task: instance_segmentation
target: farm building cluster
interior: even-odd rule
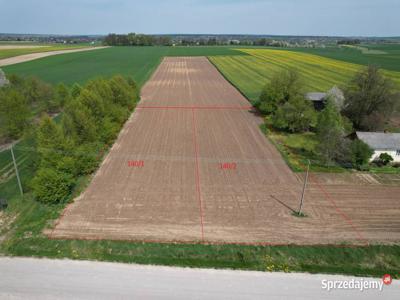
[[[381,154],[386,153],[392,157],[394,163],[400,162],[400,133],[372,132],[363,132],[357,131],[350,137],[356,138],[362,141],[368,145],[374,152],[370,159],[371,163],[373,161],[379,160]],[[321,111],[325,106],[327,102],[330,98],[340,111],[343,108],[345,99],[344,94],[337,86],[335,86],[327,92],[311,92],[306,94],[306,99],[312,102],[314,107],[317,111]]]

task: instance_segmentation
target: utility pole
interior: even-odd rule
[[[13,149],[13,145],[11,145],[11,152],[14,166],[16,174],[19,187],[22,198],[24,194],[23,193],[22,185],[20,179],[18,170],[17,165],[14,154]]]
[[[307,170],[306,172],[306,176],[304,182],[302,194],[301,199],[300,206],[299,210],[298,215],[301,216],[302,212],[303,203],[305,194],[305,190],[307,185],[309,174],[310,164],[310,160],[308,160]]]

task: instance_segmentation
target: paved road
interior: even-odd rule
[[[325,279],[332,280],[355,279],[351,277],[321,275],[299,274],[269,273],[221,270],[189,269],[151,266],[130,265],[111,263],[80,261],[21,258],[0,258],[0,299],[141,299],[313,299],[375,299],[400,299],[400,281],[395,281],[389,286],[385,286],[382,291],[372,290],[363,291],[349,290],[323,290],[321,281]]]

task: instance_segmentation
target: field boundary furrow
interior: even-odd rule
[[[197,196],[199,204],[200,222],[201,228],[201,236],[203,243],[205,239],[204,234],[204,216],[203,205],[201,196],[200,177],[199,165],[198,156],[198,151],[197,134],[195,114],[195,110],[193,108],[192,111],[192,115],[193,137],[193,143],[195,158],[195,168],[196,188]]]

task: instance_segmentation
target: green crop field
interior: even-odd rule
[[[42,45],[45,47],[27,48],[3,49],[0,48],[0,59],[3,59],[21,55],[35,53],[64,50],[70,50],[85,47],[85,46],[80,44],[78,45]],[[23,45],[27,47],[32,45]],[[37,45],[33,45],[31,46],[35,46]]]
[[[300,48],[288,49],[288,50],[313,54],[325,57],[352,63],[363,65],[373,64],[385,69],[395,71],[400,71],[400,44],[378,44],[376,45],[362,45],[355,47],[338,47],[316,48]]]
[[[127,75],[132,76],[140,86],[146,81],[164,56],[192,56],[245,55],[245,53],[234,50],[228,47],[113,47],[110,48],[86,52],[81,52],[58,55],[15,65],[8,66],[3,68],[6,74],[16,74],[26,76],[36,76],[48,82],[53,83],[63,82],[66,84],[83,83],[89,79],[100,76],[105,77],[109,77],[115,74]]]
[[[222,72],[224,76],[243,92],[249,99],[253,101],[257,99],[263,87],[275,73],[285,69],[292,68],[297,69],[300,73],[304,81],[306,92],[310,91],[326,91],[335,85],[341,86],[347,83],[362,66],[311,54],[284,50],[266,49],[240,49],[249,56],[227,56],[209,57],[213,64]],[[400,72],[389,71],[385,70],[384,74],[391,78],[400,86]]]

